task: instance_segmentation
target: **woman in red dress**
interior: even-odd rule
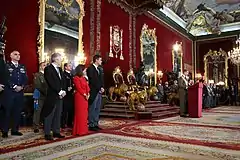
[[[85,69],[84,65],[78,65],[75,70],[76,72],[76,74],[74,78],[73,77],[73,82],[75,86],[74,107],[75,107],[74,124],[73,131],[73,135],[84,135],[88,133],[88,105],[89,91],[90,91],[86,78],[84,77],[86,74],[86,67]]]

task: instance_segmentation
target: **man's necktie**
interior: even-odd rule
[[[61,79],[60,68],[59,66],[57,69],[57,71],[60,79]]]

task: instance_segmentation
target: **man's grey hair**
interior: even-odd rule
[[[53,53],[51,56],[51,61],[52,63],[55,62],[58,57],[61,57],[61,54],[59,53]]]

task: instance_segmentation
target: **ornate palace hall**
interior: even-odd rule
[[[85,160],[240,160],[240,0],[83,0],[34,0],[14,1],[6,0],[0,2],[0,160],[31,160],[35,159],[44,160],[56,159]]]

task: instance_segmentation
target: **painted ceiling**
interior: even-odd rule
[[[221,24],[231,23],[240,21],[240,0],[165,0],[165,5],[172,10],[185,21],[188,22],[196,13],[204,10],[207,11],[207,9],[212,16],[220,17],[222,20],[221,19]]]

